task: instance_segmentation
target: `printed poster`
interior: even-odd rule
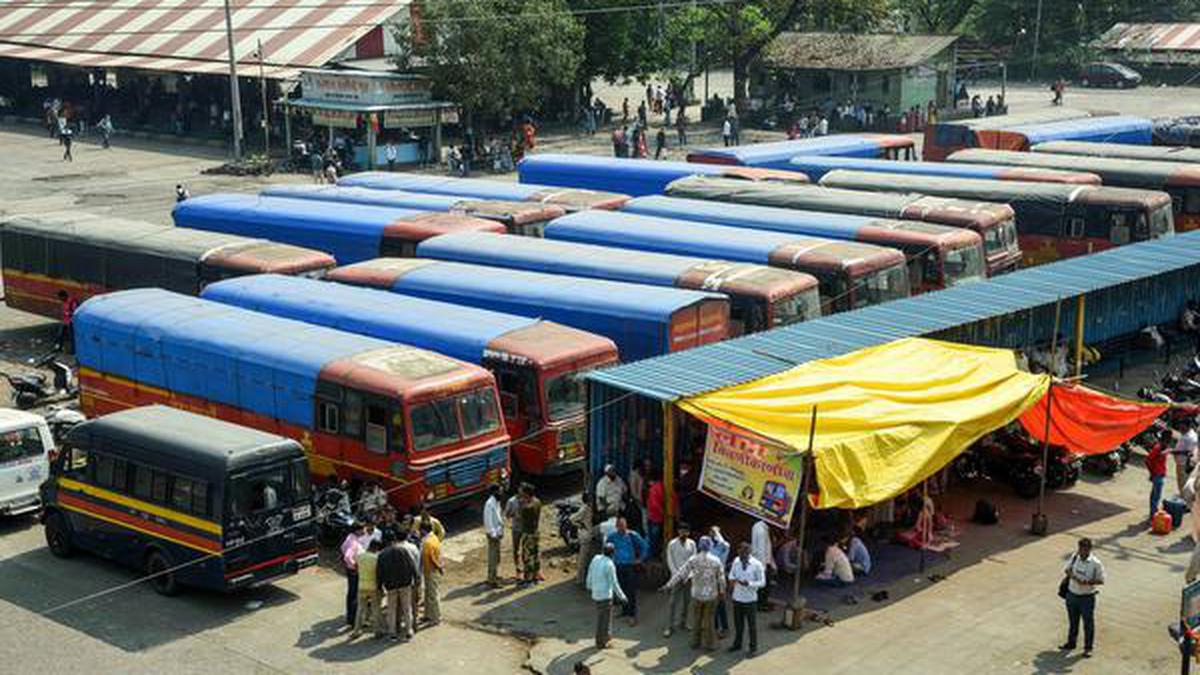
[[[723,425],[709,422],[704,460],[700,480],[701,490],[709,496],[731,507],[781,528],[788,528],[801,486],[803,461],[801,455],[786,447]]]

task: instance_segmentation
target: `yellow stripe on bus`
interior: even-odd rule
[[[155,515],[218,536],[222,535],[222,527],[217,523],[201,519],[176,511],[124,496],[108,490],[89,485],[68,478],[61,478],[57,481],[60,487],[101,499],[107,500],[121,505]]]
[[[133,530],[152,537],[169,541],[176,544],[214,556],[220,556],[221,552],[217,550],[207,549],[185,541],[143,528],[81,508],[65,504],[59,504],[58,506],[75,512],[125,528]],[[219,545],[214,542],[215,547]]]

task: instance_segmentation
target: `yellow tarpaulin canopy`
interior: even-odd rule
[[[857,508],[895,497],[936,472],[983,435],[1012,422],[1046,393],[1050,380],[1048,375],[1034,375],[1018,369],[1012,351],[909,338],[829,359],[807,363],[774,376],[681,401],[680,407],[694,414],[710,416],[777,441],[802,452],[808,449],[812,407],[818,407],[813,447],[820,508]]]

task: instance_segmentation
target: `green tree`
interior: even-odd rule
[[[396,25],[394,32],[402,54],[396,59],[402,68],[423,67],[433,79],[438,94],[463,106],[468,124],[473,126],[478,115],[501,117],[516,111],[539,109],[541,103],[554,93],[572,87],[582,60],[584,31],[563,0],[437,0],[422,4],[419,22]]]
[[[667,12],[675,9],[660,11],[647,5],[646,0],[570,0],[569,5],[585,28],[583,60],[578,73],[582,84],[601,77],[610,83],[626,79],[645,80],[668,67],[670,52],[665,36]]]
[[[893,0],[894,9],[905,21],[909,31],[919,33],[943,34],[955,32],[962,22],[981,0]]]

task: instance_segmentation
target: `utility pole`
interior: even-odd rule
[[[264,146],[264,156],[269,158],[270,128],[267,89],[264,64],[265,57],[261,40],[260,38],[257,43],[257,49],[259,64],[259,71],[262,109],[262,126]]]
[[[235,45],[233,34],[230,0],[224,0],[224,8],[229,65],[230,81],[230,98],[233,139],[233,152],[235,160],[240,160],[242,156],[242,122],[238,79],[236,62]]]
[[[1038,56],[1040,37],[1040,30],[1042,15],[1042,0],[1038,0],[1036,7],[1035,29],[1030,70],[1030,79],[1033,80],[1036,76],[1036,71]]]

